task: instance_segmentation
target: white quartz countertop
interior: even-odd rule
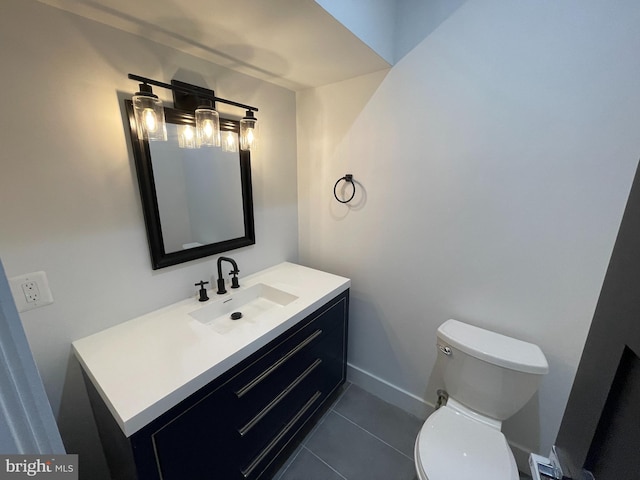
[[[240,289],[232,290],[227,286],[227,294],[217,295],[214,290],[207,291],[210,299],[214,301],[261,283],[281,290],[298,297],[291,302],[273,309],[261,317],[259,322],[233,329],[225,333],[219,333],[209,325],[193,318],[190,313],[205,306],[210,302],[200,302],[194,297],[130,320],[103,331],[73,342],[73,348],[76,356],[126,436],[131,435],[253,353],[350,286],[350,279],[286,262],[240,279]]]

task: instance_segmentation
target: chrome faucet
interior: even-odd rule
[[[217,294],[224,294],[227,292],[225,288],[225,281],[222,275],[222,262],[225,261],[230,262],[233,268],[228,274],[233,275],[232,280],[231,288],[239,288],[239,282],[237,277],[239,270],[236,262],[232,258],[226,257],[219,257],[217,261],[217,272],[218,276],[217,281]]]

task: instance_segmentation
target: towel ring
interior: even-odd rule
[[[345,204],[349,202],[354,198],[356,190],[356,186],[353,180],[353,174],[346,174],[345,176],[337,180],[334,186],[333,190],[334,196],[338,202]],[[336,190],[338,186],[341,181],[344,181],[351,184],[353,189],[351,196],[347,200],[342,200],[338,198]]]

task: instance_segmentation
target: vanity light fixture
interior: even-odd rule
[[[145,82],[140,84],[140,91],[135,94],[132,99],[139,134],[149,141],[167,141],[167,136],[164,112],[162,101],[152,91],[152,87]]]
[[[195,110],[194,115],[196,124],[195,133],[195,142],[197,147],[210,146],[222,147],[226,151],[237,151],[237,141],[234,136],[229,137],[229,132],[225,132],[225,142],[221,142],[220,124],[218,112],[214,108],[214,101],[245,109],[247,114],[240,121],[240,149],[250,151],[255,149],[258,137],[258,126],[257,119],[254,114],[258,108],[217,97],[211,91],[184,83],[174,81],[170,84],[128,73],[128,78],[140,82],[140,92],[136,93],[132,98],[138,130],[142,138],[149,140],[167,140],[163,103],[153,94],[151,85],[171,90],[176,94],[196,97],[202,100]],[[189,133],[185,128],[179,134],[179,144],[185,148],[192,148]]]

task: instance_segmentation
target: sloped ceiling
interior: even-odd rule
[[[38,1],[146,38],[226,67],[282,86],[292,90],[299,90],[328,84],[384,69],[391,66],[313,0],[44,0]]]

